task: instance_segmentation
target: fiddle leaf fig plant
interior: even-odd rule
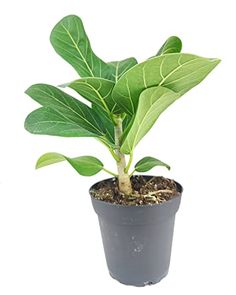
[[[34,134],[40,134],[67,137],[93,137],[105,145],[117,164],[117,172],[108,171],[100,160],[92,156],[82,156],[71,158],[58,153],[47,153],[41,156],[37,162],[36,168],[40,168],[45,166],[63,161],[67,161],[80,175],[91,176],[103,170],[118,178],[119,190],[126,195],[133,193],[130,178],[134,172],[146,172],[156,166],[163,166],[170,170],[169,165],[153,157],[145,157],[136,163],[132,172],[130,172],[135,148],[141,139],[147,134],[163,111],[184,94],[203,80],[216,66],[221,60],[214,58],[206,58],[191,54],[181,53],[182,43],[178,37],[172,35],[162,46],[156,55],[138,64],[137,60],[133,57],[118,61],[106,62],[99,58],[93,51],[81,20],[78,16],[70,15],[58,22],[51,32],[50,40],[55,51],[75,69],[80,78],[56,87],[46,84],[34,84],[26,90],[26,94],[42,106],[29,114],[25,121],[25,129]],[[63,91],[67,88],[71,88],[89,102],[86,104]],[[129,160],[125,161],[128,154]]]

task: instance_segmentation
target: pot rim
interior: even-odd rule
[[[117,177],[110,177],[112,178],[107,178],[99,181],[95,183],[89,188],[89,192],[91,199],[102,203],[107,205],[108,206],[114,206],[122,208],[132,208],[130,207],[138,208],[153,207],[158,206],[162,206],[166,205],[173,200],[177,198],[181,198],[183,192],[183,188],[181,184],[174,180],[175,184],[176,183],[178,191],[181,194],[175,196],[169,200],[162,203],[154,204],[136,205],[127,205],[111,203],[106,201],[97,199],[91,195],[91,191],[93,190],[95,186],[104,181],[113,180],[117,179],[115,178]],[[149,175],[137,174],[144,177],[159,177],[154,175]],[[171,178],[163,177],[169,179]],[[134,176],[136,176],[135,174]]]

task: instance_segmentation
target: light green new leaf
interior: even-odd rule
[[[141,160],[136,163],[135,167],[135,171],[140,172],[146,172],[152,169],[153,167],[158,166],[163,166],[170,170],[170,166],[167,164],[153,157],[145,157],[141,159]]]
[[[73,89],[82,96],[86,99],[95,104],[102,107],[106,112],[110,113],[116,106],[116,104],[112,98],[111,93],[113,89],[115,84],[113,81],[105,79],[99,78],[86,78],[82,79],[79,79],[67,84],[67,86]]]
[[[81,77],[98,77],[109,78],[109,66],[103,61],[98,57],[93,52],[88,38],[83,26],[81,19],[77,16],[73,15],[69,15],[60,20],[53,29],[50,36],[50,40],[52,45],[57,53],[65,60],[70,64],[71,64]]]
[[[93,110],[83,103],[69,95],[57,88],[53,86],[45,84],[35,84],[28,88],[26,92],[30,97],[42,105],[42,106],[50,108],[59,113],[63,116],[70,122],[74,122],[82,128],[95,135],[96,136],[103,137],[107,134],[97,115]]]
[[[195,55],[179,53],[175,53],[171,54],[167,54],[155,57],[135,66],[125,73],[118,81],[113,89],[112,95],[114,100],[120,107],[122,111],[130,115],[134,114],[137,108],[140,93],[147,88],[160,85],[168,88],[183,95],[186,92],[201,82],[216,66],[221,61],[218,59],[211,59],[200,57]]]
[[[176,36],[172,36],[168,38],[159,50],[157,54],[156,54],[157,56],[160,55],[173,53],[177,53],[181,52],[182,47],[182,43],[180,39]]]
[[[36,164],[36,169],[43,167],[66,160],[80,175],[87,176],[91,176],[96,174],[102,170],[103,168],[103,163],[98,159],[94,157],[90,156],[82,156],[74,158],[70,158],[58,153],[46,153],[39,158]]]
[[[36,134],[40,134],[57,136],[68,137],[98,137],[98,135],[90,132],[84,129],[74,121],[66,117],[50,108],[42,107],[30,113],[27,117],[25,121],[25,129],[31,133]]]
[[[114,61],[107,64],[110,65],[110,73],[114,80],[117,82],[123,74],[138,63],[136,59],[132,57],[121,61]]]
[[[121,148],[121,152],[126,154],[130,154],[134,149],[134,148],[138,143],[145,135],[149,131],[160,115],[164,110],[176,100],[180,97],[180,94],[174,92],[164,87],[159,86],[155,87],[152,87],[145,90],[140,95],[138,108],[131,128],[130,129],[128,134],[125,138],[122,144]]]

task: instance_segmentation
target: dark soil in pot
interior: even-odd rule
[[[102,237],[106,260],[110,275],[123,284],[137,286],[144,286],[154,284],[158,282],[167,275],[169,267],[175,218],[175,215],[178,210],[180,203],[182,191],[181,185],[173,181],[161,177],[143,176],[134,176],[132,179],[134,190],[135,197],[140,201],[133,200],[125,202],[124,197],[117,192],[117,184],[114,178],[105,180],[94,185],[90,188],[92,204],[96,213],[97,213]],[[155,200],[146,200],[144,196],[150,193],[149,187],[153,193],[153,189],[159,192],[163,199]],[[154,195],[160,198],[156,192]],[[172,192],[167,191],[163,192],[163,190],[169,190]],[[139,202],[143,199],[143,203]]]
[[[136,175],[131,178],[131,180],[133,191],[131,195],[127,196],[120,192],[118,188],[118,181],[114,178],[105,180],[100,182],[90,190],[90,193],[94,198],[111,203],[123,205],[142,205],[159,204],[169,200],[181,194],[180,193],[175,181],[167,178],[161,177],[152,177],[148,176]]]

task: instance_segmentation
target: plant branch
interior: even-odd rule
[[[108,147],[109,150],[111,154],[116,161],[117,162],[121,161],[120,160],[120,158],[111,147]]]
[[[102,144],[106,146],[106,147],[110,152],[112,156],[115,160],[116,162],[120,160],[120,159],[114,151],[113,148],[100,138],[97,138],[99,142],[103,143]]]
[[[127,174],[129,170],[133,160],[133,152],[131,152],[130,155],[128,163],[125,169],[125,171]]]

